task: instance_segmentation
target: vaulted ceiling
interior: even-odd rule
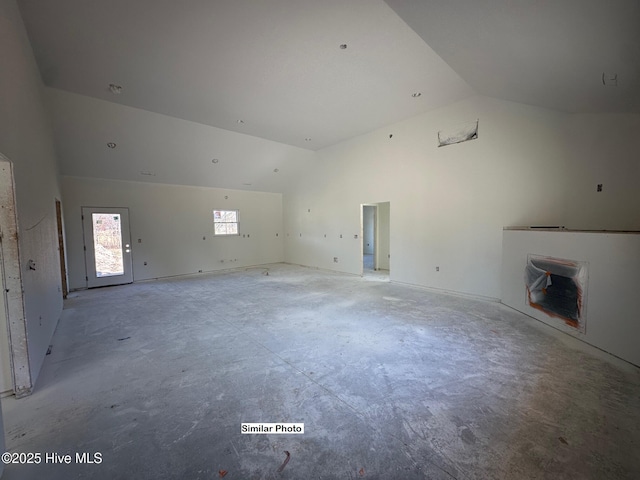
[[[187,132],[199,130],[198,124],[276,142],[286,149],[258,162],[261,148],[249,149],[237,162],[233,186],[254,182],[242,180],[242,172],[257,165],[271,173],[299,151],[316,150],[389,124],[460,100],[476,93],[568,112],[640,112],[640,3],[636,0],[386,0],[109,0],[18,1],[44,84],[49,87],[64,174],[110,177],[104,164],[132,170],[119,176],[125,179],[139,179],[140,171],[159,172],[153,181],[221,186],[222,180],[204,179],[199,169],[191,178],[179,177],[192,157],[205,164],[231,147],[205,141],[207,133],[194,133],[203,148],[189,151],[190,133],[181,136],[170,155],[163,154],[162,134],[153,150],[145,151],[150,135],[134,138],[142,120],[130,107],[174,118]],[[118,161],[104,146],[119,134],[118,148],[139,144]],[[163,176],[179,155],[185,163]],[[281,190],[274,182],[253,188],[265,190]],[[116,112],[106,102],[127,107]]]
[[[640,112],[640,1],[631,0],[386,0],[396,12],[459,75],[480,94],[572,113]]]

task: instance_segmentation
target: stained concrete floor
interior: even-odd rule
[[[33,396],[19,400],[9,398],[2,400],[9,452],[42,452],[41,465],[7,465],[3,479],[434,479],[640,479],[640,370],[605,354],[499,304],[434,293],[397,284],[285,265],[241,271],[161,280],[73,293],[69,298]],[[305,435],[241,435],[242,422],[305,422]],[[101,453],[101,464],[44,464],[44,453]],[[287,450],[291,460],[279,473]]]

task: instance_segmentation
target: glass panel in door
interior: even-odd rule
[[[120,275],[124,275],[124,268],[122,242],[122,237],[121,218],[120,214],[96,213],[92,213],[92,222],[94,245],[94,258],[97,278]]]
[[[132,271],[128,213],[128,208],[98,208],[82,207],[85,242],[85,257],[87,276],[87,287],[93,287],[131,283],[133,279]]]

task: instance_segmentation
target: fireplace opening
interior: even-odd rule
[[[570,260],[528,254],[525,275],[527,302],[530,306],[539,310],[552,317],[560,318],[568,325],[584,333],[586,329],[586,318],[584,308],[586,295],[587,263]]]

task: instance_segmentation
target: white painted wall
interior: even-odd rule
[[[57,174],[57,164],[50,121],[42,99],[43,86],[17,5],[15,0],[0,0],[0,107],[0,152],[13,162],[16,194],[27,334],[28,338],[30,371],[34,382],[39,372],[62,309],[61,281],[56,230],[55,198],[60,196]],[[31,259],[36,263],[36,270],[29,270],[26,263]],[[4,390],[8,387],[5,379],[0,389]]]
[[[638,315],[637,297],[640,287],[640,234],[530,231],[506,231],[503,236],[503,272],[502,279],[503,303],[632,363],[640,367],[640,349],[637,342],[640,337],[640,323]],[[588,283],[586,297],[586,333],[581,334],[563,322],[529,306],[526,301],[524,271],[528,254],[535,254],[583,262],[588,262]]]
[[[62,176],[62,185],[65,208],[65,223],[68,254],[67,258],[70,289],[86,288],[81,215],[81,206],[106,207],[129,207],[134,281],[178,275],[273,263],[283,261],[282,211],[282,194],[208,188]],[[213,209],[239,210],[240,236],[226,237],[213,237]]]
[[[499,299],[501,295],[502,228],[506,225],[564,224],[566,217],[566,115],[538,108],[481,97],[474,98],[392,125],[318,152],[313,164],[284,195],[285,257],[288,262],[358,274],[360,266],[360,243],[352,237],[360,230],[360,204],[391,201],[390,238],[392,265],[390,280]],[[437,130],[479,118],[479,139],[438,149]]]
[[[566,187],[568,196],[567,227],[575,229],[597,229],[640,230],[640,190],[637,183],[640,178],[640,115],[624,114],[612,114],[602,115],[589,114],[569,116],[570,137],[571,141],[568,152],[569,174]],[[603,192],[597,192],[597,184],[603,184]]]

